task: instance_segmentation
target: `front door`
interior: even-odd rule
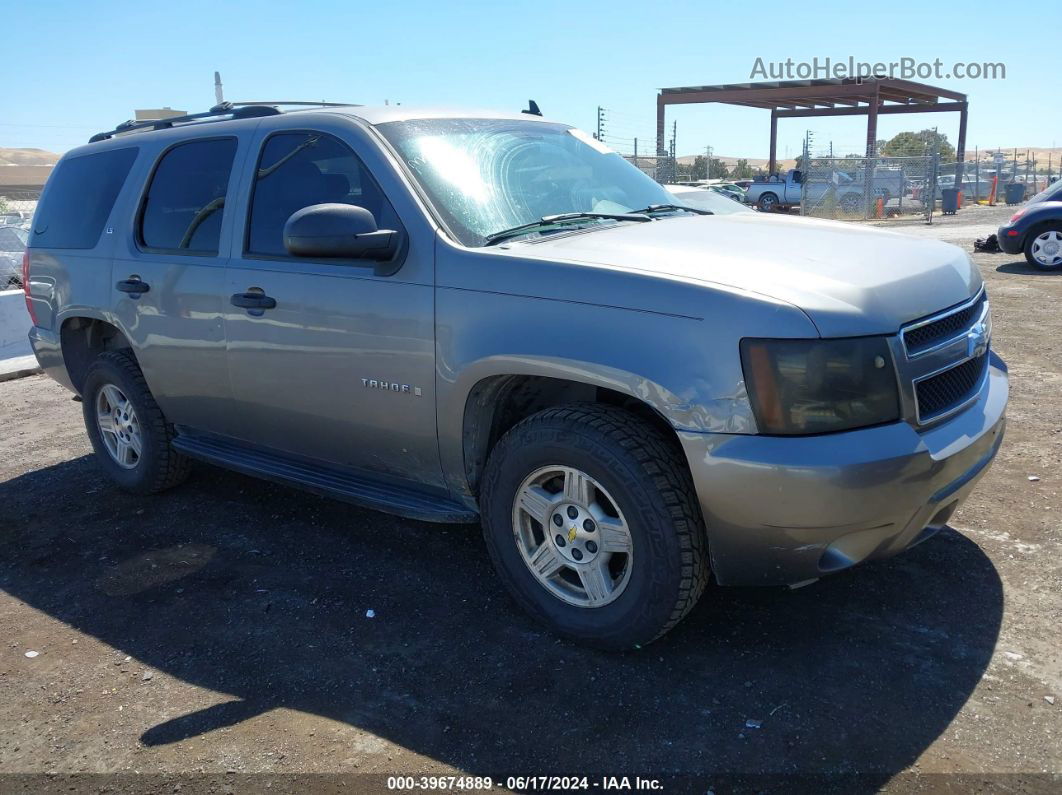
[[[292,213],[309,205],[336,202],[359,205],[373,212],[380,230],[404,228],[391,203],[348,142],[322,131],[298,129],[264,135],[247,184],[247,222],[242,253],[234,250],[225,276],[229,298],[225,318],[229,370],[243,441],[278,451],[383,476],[395,476],[435,485],[442,485],[435,426],[433,252],[431,242],[410,238],[401,267],[391,275],[378,275],[373,262],[294,258],[286,252],[282,229]]]

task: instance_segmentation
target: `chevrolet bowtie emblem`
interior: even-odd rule
[[[577,530],[574,525],[570,527],[568,534],[568,542],[571,543],[576,539],[577,534]]]

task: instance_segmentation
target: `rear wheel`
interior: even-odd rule
[[[768,191],[767,193],[762,194],[757,203],[760,210],[764,212],[771,212],[777,209],[779,205],[779,201],[777,195]]]
[[[102,354],[90,365],[82,389],[82,405],[87,432],[100,466],[115,483],[125,490],[145,494],[156,493],[178,484],[186,478],[190,469],[190,461],[175,451],[170,444],[174,433],[154,399],[134,358],[128,351],[111,351]]]
[[[647,644],[669,630],[693,607],[707,583],[708,567],[704,528],[688,471],[677,446],[653,427],[621,409],[590,404],[549,409],[528,418],[509,431],[492,451],[485,475],[481,504],[485,537],[494,564],[510,592],[525,610],[560,634],[601,648],[622,649]]]
[[[1044,270],[1055,270],[1062,269],[1062,224],[1056,224],[1045,228],[1042,228],[1029,235],[1025,245],[1025,255],[1027,260],[1032,266]]]

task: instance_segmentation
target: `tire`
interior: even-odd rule
[[[862,212],[861,204],[862,198],[859,194],[854,194],[850,193],[843,195],[839,203],[840,207],[843,213],[850,215],[856,214]]]
[[[142,373],[132,354],[127,351],[109,351],[98,356],[89,367],[82,388],[82,405],[86,429],[100,467],[121,489],[138,494],[153,494],[175,486],[185,480],[189,473],[191,461],[171,448],[174,429],[167,421],[148,388]],[[98,414],[110,414],[112,426],[117,422],[123,423],[116,431],[104,432]],[[118,435],[139,441],[139,454],[127,454],[136,447],[131,444],[122,445]],[[121,403],[113,397],[125,398],[133,411],[122,414]],[[126,451],[127,455],[113,452],[115,446]],[[130,417],[126,426],[123,417]]]
[[[779,205],[779,201],[777,195],[772,192],[768,192],[761,195],[757,203],[760,210],[764,212],[771,212],[776,210]]]
[[[560,635],[598,648],[621,650],[648,644],[674,627],[695,605],[707,584],[709,573],[706,534],[692,482],[679,447],[656,429],[623,409],[593,404],[580,404],[544,410],[520,422],[501,438],[489,457],[481,493],[481,512],[485,538],[494,566],[516,602],[535,618]],[[559,465],[588,475],[597,508],[611,502],[619,519],[604,516],[595,533],[573,540],[582,519],[550,528],[550,537],[558,542],[567,529],[570,555],[578,544],[593,536],[602,539],[601,556],[605,555],[607,523],[624,522],[629,531],[630,555],[609,553],[606,569],[627,572],[607,603],[595,606],[567,602],[578,597],[583,577],[562,571],[548,585],[533,573],[523,548],[522,501],[516,503],[528,478]],[[536,526],[543,531],[566,512],[563,491]],[[570,587],[575,596],[558,596],[557,591]],[[539,551],[552,542],[543,538]],[[590,589],[582,588],[584,602]]]
[[[1027,262],[1032,266],[1038,269],[1048,271],[1062,270],[1062,223],[1056,222],[1035,229],[1027,235],[1024,247],[1024,252]]]

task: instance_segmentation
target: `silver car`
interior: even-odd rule
[[[182,482],[193,458],[427,522],[481,521],[491,559],[516,602],[560,634],[611,649],[644,645],[679,623],[712,580],[724,585],[794,585],[904,550],[942,529],[982,476],[1003,441],[1008,385],[1006,366],[992,350],[989,302],[977,267],[955,246],[866,228],[740,211],[718,215],[686,205],[592,136],[538,115],[387,107],[283,107],[272,105],[222,105],[206,114],[121,126],[64,155],[48,181],[33,224],[27,289],[35,354],[47,373],[82,396],[86,427],[103,473],[125,490],[150,494]]]

